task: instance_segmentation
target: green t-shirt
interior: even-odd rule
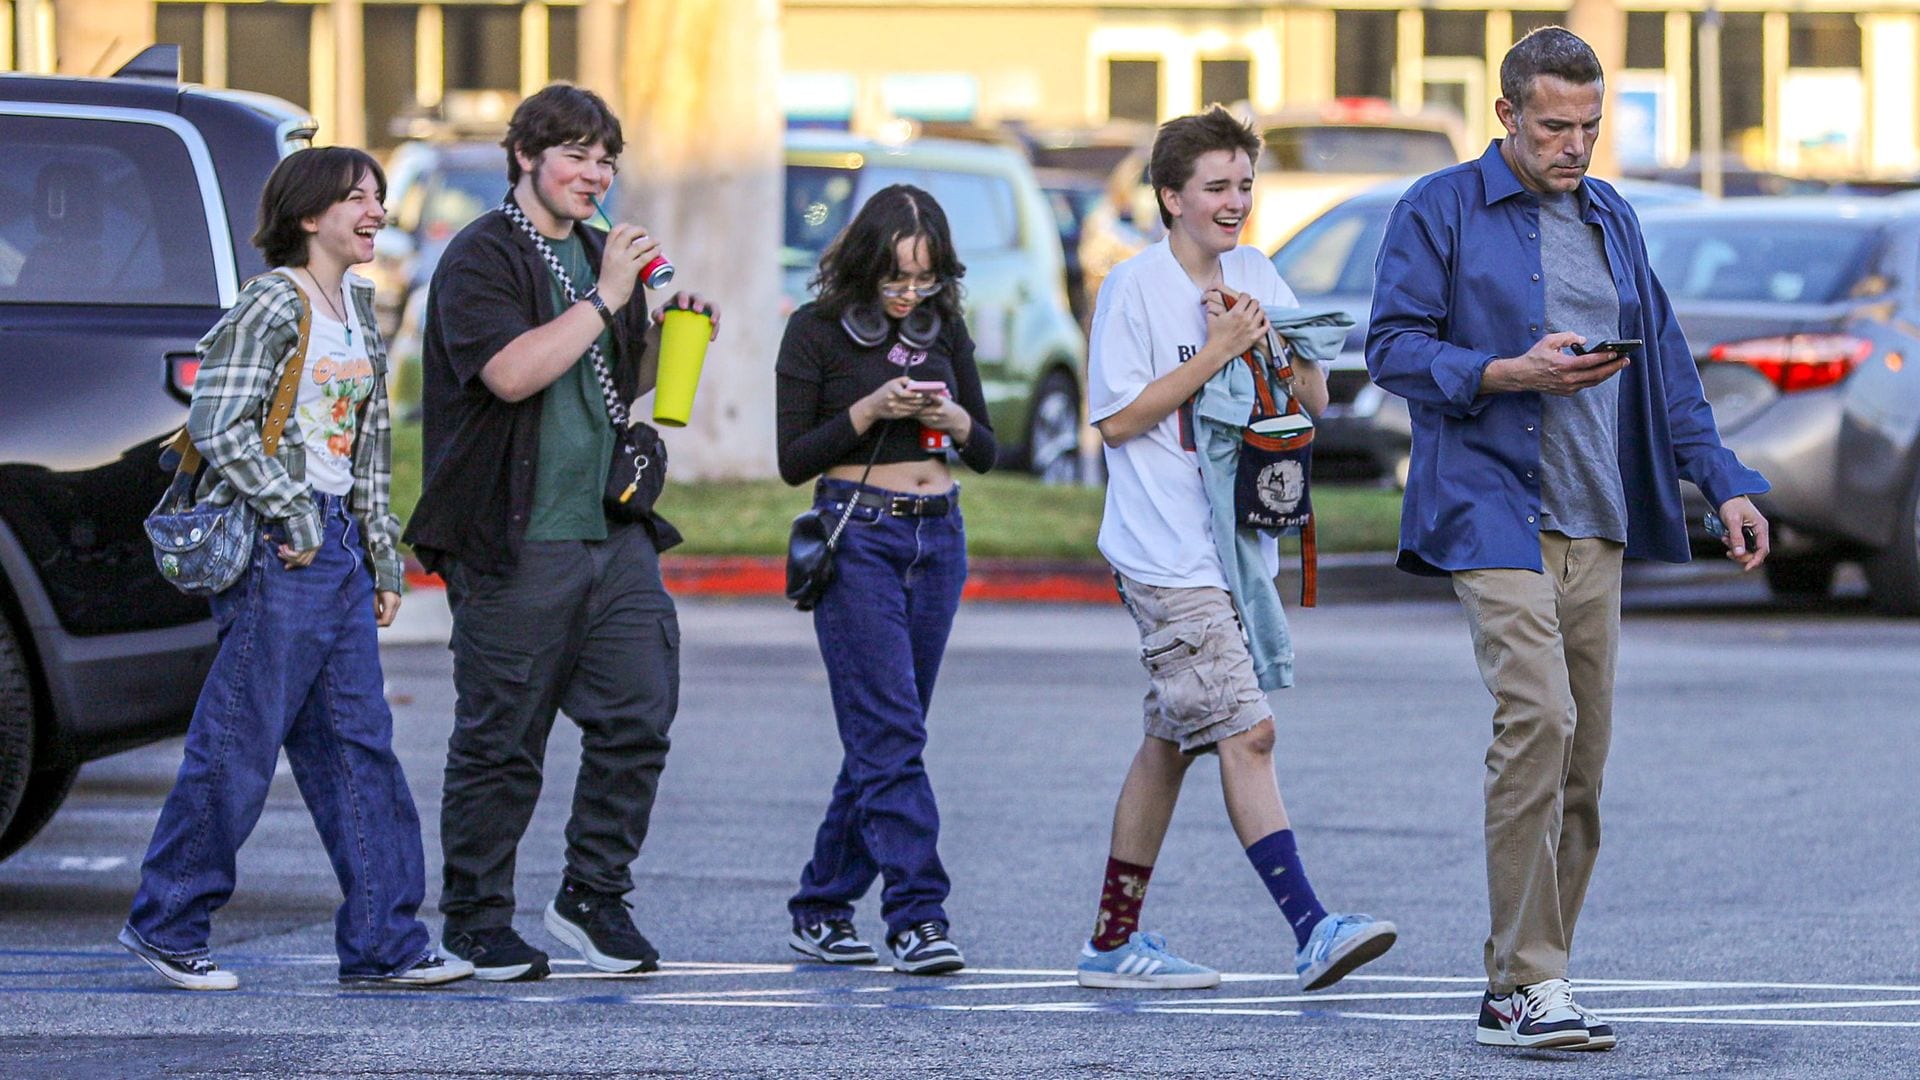
[[[607,524],[601,501],[615,439],[604,398],[586,354],[544,391],[532,510],[525,539],[534,541],[599,540],[607,537]],[[562,242],[548,241],[579,294],[596,279],[577,231]],[[598,339],[606,362],[613,363],[613,341],[610,329]],[[551,282],[557,311],[568,305],[557,281]]]

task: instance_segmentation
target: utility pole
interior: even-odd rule
[[[1695,76],[1699,81],[1700,111],[1700,144],[1698,149],[1701,190],[1711,198],[1724,195],[1723,119],[1721,93],[1721,15],[1716,0],[1707,0],[1699,31],[1699,69]]]
[[[628,143],[622,156],[622,214],[659,237],[677,272],[669,290],[648,297],[656,307],[678,290],[700,292],[723,308],[721,334],[708,351],[689,425],[666,433],[676,475],[687,479],[767,477],[775,472],[773,365],[783,328],[780,254],[784,184],[783,119],[778,101],[780,53],[780,0],[627,0],[620,111]]]

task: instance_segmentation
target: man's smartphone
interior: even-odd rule
[[[1728,530],[1724,522],[1717,513],[1710,511],[1703,517],[1703,524],[1709,534],[1715,538],[1724,540],[1728,535]],[[1757,550],[1757,534],[1751,524],[1742,523],[1742,539],[1744,548],[1750,552]]]
[[[1569,348],[1574,355],[1585,355],[1591,353],[1605,351],[1620,354],[1629,354],[1639,349],[1643,344],[1642,339],[1611,339],[1587,345],[1574,345]]]

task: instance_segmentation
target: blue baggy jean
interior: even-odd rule
[[[928,709],[967,571],[964,527],[956,487],[950,497],[953,510],[944,516],[893,517],[879,507],[856,506],[835,556],[836,578],[813,612],[816,633],[827,674],[845,756],[798,892],[789,901],[789,911],[798,922],[851,917],[854,904],[879,876],[883,880],[882,913],[890,935],[927,920],[944,923],[949,880],[937,853],[939,814],[923,760]],[[836,480],[822,481],[816,504],[841,513],[856,490],[893,493]]]
[[[184,959],[207,954],[212,914],[231,898],[237,851],[259,820],[282,746],[339,881],[344,899],[335,916],[336,944],[342,977],[392,974],[413,965],[429,945],[428,931],[415,914],[424,897],[424,870],[419,817],[400,764],[392,750],[392,723],[377,646],[373,586],[358,523],[346,511],[345,498],[314,492],[326,520],[323,544],[310,566],[288,570],[274,552],[286,536],[277,524],[264,528],[240,581],[211,599],[220,643],[188,730],[183,763],[162,809],[142,870],[128,924],[152,947]]]

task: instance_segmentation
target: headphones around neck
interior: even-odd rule
[[[897,331],[900,341],[911,348],[925,350],[940,336],[942,322],[939,311],[922,303],[896,325],[878,302],[848,305],[841,318],[841,326],[858,345],[865,347],[877,346],[885,341],[890,331]]]

